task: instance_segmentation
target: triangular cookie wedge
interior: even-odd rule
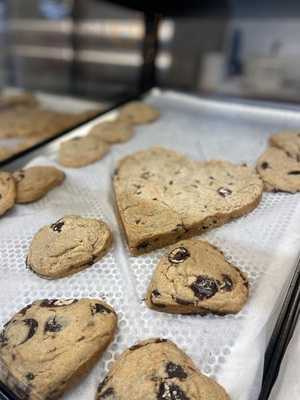
[[[198,240],[187,240],[177,243],[169,248],[167,254],[161,258],[153,276],[147,292],[146,302],[149,307],[158,311],[170,313],[185,314],[203,314],[212,313],[221,315],[239,312],[246,302],[248,297],[248,283],[244,274],[237,268],[226,261],[222,252],[207,242]]]
[[[179,240],[187,238],[221,225],[233,219],[248,213],[256,207],[260,201],[263,189],[263,183],[254,169],[243,165],[235,165],[226,161],[215,161],[201,162],[193,161],[176,152],[158,147],[138,152],[121,160],[115,174],[113,182],[118,212],[125,232],[130,252],[134,255],[141,254],[174,243]]]
[[[123,353],[120,357],[114,364],[110,372],[104,380],[98,387],[96,400],[151,400],[199,400],[229,400],[229,397],[225,391],[218,383],[202,374],[197,368],[191,359],[171,341],[164,339],[155,338],[143,341],[133,346]]]
[[[105,303],[97,299],[73,299],[63,300],[53,299],[36,301],[18,312],[5,326],[0,335],[0,379],[18,396],[23,399],[37,400],[56,399],[69,387],[94,365],[113,338],[117,324],[117,317],[113,309]]]

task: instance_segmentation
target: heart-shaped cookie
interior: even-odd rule
[[[167,254],[162,257],[155,271],[148,289],[146,299],[147,305],[151,308],[159,311],[171,313],[190,314],[198,313],[203,315],[209,313],[213,313],[222,315],[230,313],[235,313],[239,312],[246,302],[248,297],[248,283],[246,278],[240,270],[226,261],[222,252],[207,242],[198,240],[189,239],[184,241],[179,242],[169,248]]]
[[[0,334],[0,379],[19,397],[23,399],[56,399],[97,361],[113,338],[117,323],[117,317],[113,309],[105,303],[97,299],[73,299],[63,300],[53,299],[51,300],[39,300],[21,310],[4,326],[4,330]]]
[[[97,391],[96,400],[130,400],[152,399],[159,400],[190,400],[194,399],[209,400],[229,400],[229,397],[223,388],[213,380],[201,374],[194,364],[192,360],[171,341],[164,339],[149,339],[133,346],[123,353],[120,358],[116,361],[108,375],[99,386]]]
[[[173,243],[177,241],[200,233],[248,213],[256,207],[260,201],[263,189],[263,183],[253,168],[234,164],[224,161],[211,161],[205,162],[193,161],[182,155],[170,150],[157,147],[138,152],[121,160],[117,169],[113,180],[117,206],[121,222],[124,228],[130,252],[135,255],[141,254]]]

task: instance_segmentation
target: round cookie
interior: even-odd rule
[[[28,203],[36,201],[40,199],[45,195],[52,189],[59,185],[63,182],[65,178],[65,173],[56,168],[49,166],[33,166],[35,167],[30,167],[24,170],[20,170],[13,173],[13,176],[16,182],[17,186],[17,190],[16,203]]]
[[[104,122],[96,125],[90,130],[89,135],[97,138],[107,143],[114,143],[125,142],[129,140],[133,136],[134,130],[133,125],[128,122],[124,120],[124,121],[117,119],[118,120]]]
[[[200,372],[190,358],[171,341],[164,339],[155,338],[143,341],[131,347],[121,355],[119,359],[114,363],[110,371],[104,380],[98,387],[96,400],[128,400],[139,400],[143,399],[154,400],[230,400],[228,395],[222,387],[212,379],[207,377]]]
[[[113,309],[106,303],[98,299],[43,299],[28,305],[13,316],[11,320],[6,323],[3,330],[0,334],[0,380],[6,384],[20,399],[35,400],[54,400],[61,396],[68,388],[76,384],[80,379],[99,359],[113,338],[117,325],[117,316]]]
[[[280,192],[278,191],[295,193],[300,191],[300,163],[286,154],[286,152],[275,147],[271,147],[264,152],[257,161],[256,168],[264,182],[264,187],[266,191],[273,192]]]
[[[106,254],[112,243],[112,235],[107,225],[101,220],[85,218],[78,216],[65,216],[53,224],[45,226],[38,231],[33,238],[30,247],[26,263],[29,268],[40,276],[47,279],[54,279],[64,277],[73,274],[94,264]]]
[[[160,114],[157,109],[145,103],[135,101],[137,102],[131,102],[122,107],[120,111],[119,118],[120,120],[124,120],[129,122],[133,124],[140,124],[149,123],[154,121],[159,118]]]
[[[184,314],[203,314],[212,313],[221,315],[239,312],[245,304],[248,298],[248,283],[246,278],[237,268],[226,261],[222,252],[207,242],[203,241],[190,239],[177,243],[169,248],[168,253],[161,258],[153,276],[147,292],[146,301],[148,307],[162,312]]]
[[[101,159],[108,152],[109,148],[108,144],[90,135],[90,136],[81,137],[77,137],[64,142],[60,145],[58,162],[63,166],[76,168],[85,166],[95,162]]]
[[[281,132],[274,134],[271,136],[269,141],[271,146],[273,146],[281,149],[285,151],[287,155],[293,158],[299,162],[300,162],[300,131],[296,132],[291,132],[287,131],[285,132]]]
[[[16,185],[14,180],[11,174],[7,172],[1,172],[0,170],[0,216],[7,212],[7,211],[13,207],[15,203],[16,193]]]

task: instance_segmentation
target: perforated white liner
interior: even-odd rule
[[[145,292],[155,266],[164,250],[160,250],[144,256],[132,257],[128,254],[123,237],[119,231],[114,213],[110,180],[118,159],[139,149],[160,145],[178,150],[195,159],[217,158],[253,164],[265,147],[269,133],[280,129],[300,127],[300,115],[295,111],[285,111],[197,99],[170,92],[154,92],[146,99],[161,110],[162,117],[155,123],[137,127],[135,137],[128,143],[114,146],[109,154],[102,160],[90,166],[79,169],[64,169],[67,175],[65,183],[51,192],[43,199],[31,205],[18,206],[0,220],[1,279],[0,284],[0,323],[4,322],[18,309],[38,298],[73,297],[102,297],[115,308],[119,316],[119,331],[114,341],[92,372],[73,390],[65,395],[66,399],[90,400],[94,398],[96,386],[104,377],[113,360],[127,347],[141,339],[156,336],[166,337],[174,341],[191,356],[204,373],[217,379],[229,392],[233,400],[256,400],[260,385],[263,357],[266,345],[287,280],[294,268],[300,242],[300,214],[299,195],[279,194],[265,194],[259,207],[247,216],[201,236],[222,249],[228,259],[247,274],[250,282],[250,300],[242,312],[234,316],[179,316],[150,311],[143,302]],[[112,227],[115,239],[114,247],[107,256],[93,266],[73,276],[55,281],[46,281],[36,276],[25,268],[25,258],[30,241],[35,232],[44,224],[51,223],[66,214],[79,214],[86,216],[102,218]],[[55,164],[56,155],[54,151],[49,157],[34,160],[34,164]],[[84,134],[96,121],[76,130],[76,134]]]

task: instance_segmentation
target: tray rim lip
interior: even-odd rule
[[[124,104],[130,101],[142,99],[151,95],[157,96],[165,93],[184,97],[191,100],[200,101],[217,105],[224,104],[230,107],[249,107],[253,110],[257,109],[266,112],[273,112],[294,113],[300,120],[300,106],[292,104],[259,100],[241,99],[229,96],[212,96],[198,95],[194,93],[188,93],[184,91],[158,87],[154,87],[149,90],[125,97],[120,101],[109,107],[101,111],[96,115],[74,126],[63,131],[57,135],[38,144],[4,161],[0,162],[0,167],[13,165],[15,161],[21,161],[28,155],[35,153],[36,156],[42,151],[63,140],[74,130],[88,123],[117,109]],[[269,347],[272,341],[276,341],[271,353],[281,351],[278,364],[278,369],[268,373],[269,370],[268,365],[264,370],[260,391],[259,400],[267,400],[270,394],[277,377],[279,369],[287,347],[287,342],[291,337],[297,321],[298,315],[296,314],[300,301],[300,285],[296,285],[296,281],[300,276],[300,248],[299,251],[299,256],[295,264],[294,270],[288,282],[288,286],[277,318],[268,343],[264,356],[265,363],[268,356]],[[4,383],[0,381],[0,399],[3,400],[20,400]],[[290,308],[296,309],[292,314],[288,313]],[[270,364],[273,358],[269,356]],[[279,335],[283,330],[284,336]]]

